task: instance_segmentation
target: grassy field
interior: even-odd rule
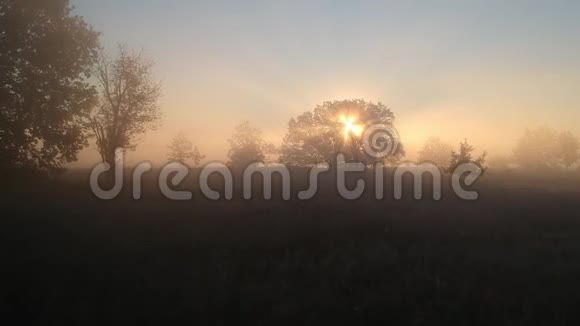
[[[147,180],[143,200],[131,200],[129,188],[114,201],[101,201],[91,194],[86,170],[74,170],[57,180],[6,182],[1,194],[2,214],[0,229],[2,241],[1,309],[23,321],[59,322],[70,321],[85,325],[112,322],[158,324],[188,320],[200,324],[223,325],[241,321],[256,324],[297,324],[390,322],[396,324],[464,323],[470,325],[506,324],[515,325],[561,325],[574,323],[580,298],[580,175],[571,173],[532,176],[512,171],[488,172],[476,185],[481,197],[473,203],[457,199],[446,187],[442,201],[412,199],[409,187],[404,200],[392,200],[387,188],[385,200],[373,199],[371,186],[363,198],[351,202],[338,198],[330,179],[323,179],[320,193],[310,201],[281,201],[277,191],[273,200],[242,200],[236,190],[234,200],[213,202],[202,198],[193,178],[183,185],[195,190],[193,201],[174,202],[160,196],[153,180]],[[305,171],[294,171],[296,189],[305,186]]]

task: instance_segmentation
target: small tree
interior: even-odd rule
[[[438,166],[442,168],[446,167],[449,163],[449,157],[453,151],[453,149],[451,145],[442,142],[439,137],[432,137],[427,140],[422,149],[419,153],[419,161],[428,161],[432,162]]]
[[[558,134],[555,130],[545,127],[539,127],[541,128],[526,129],[523,136],[519,139],[515,149],[514,150],[514,158],[516,163],[525,168],[540,169],[544,169],[555,168],[559,163],[560,151],[558,141]]]
[[[256,161],[265,161],[265,152],[272,149],[272,146],[267,143],[263,140],[262,132],[260,129],[252,127],[247,120],[236,127],[234,133],[229,140],[230,148],[229,153],[228,151],[229,164],[233,166],[243,166]]]
[[[580,145],[579,140],[570,132],[568,131],[561,134],[559,138],[559,156],[560,160],[564,166],[568,168],[577,162],[579,158]]]
[[[472,154],[475,148],[466,141],[468,140],[464,140],[460,145],[459,152],[452,151],[451,156],[451,160],[447,172],[453,173],[459,166],[463,164],[472,163],[478,166],[483,169],[485,169],[484,165],[486,160],[487,153],[485,152],[480,156],[476,159],[473,159]]]
[[[130,53],[122,44],[119,48],[119,56],[113,61],[109,60],[101,51],[97,65],[96,74],[100,85],[101,99],[99,104],[90,116],[89,124],[96,139],[97,146],[103,161],[115,166],[115,152],[117,148],[128,149],[135,149],[137,137],[150,129],[154,129],[158,126],[160,119],[160,110],[157,102],[161,93],[160,84],[153,82],[152,77],[152,64],[143,58],[141,54]]]
[[[178,133],[173,139],[172,142],[169,146],[168,161],[178,161],[186,165],[188,161],[192,161],[194,164],[196,166],[200,164],[201,160],[205,159],[205,155],[201,154],[197,146],[193,146],[192,142],[182,133]]]

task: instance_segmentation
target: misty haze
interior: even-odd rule
[[[11,0],[0,0],[0,140],[2,272],[0,311],[22,324],[172,324],[182,322],[217,325],[237,323],[272,324],[434,324],[459,322],[471,325],[508,324],[568,325],[579,322],[575,307],[580,300],[580,137],[580,20],[580,4],[572,1],[447,1],[437,2],[359,1]]]

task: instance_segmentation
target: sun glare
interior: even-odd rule
[[[343,128],[345,139],[347,139],[352,135],[359,137],[361,136],[363,131],[363,127],[361,125],[355,124],[356,120],[356,118],[352,117],[347,117],[343,115],[342,117],[341,115],[339,121],[344,124],[344,128]]]

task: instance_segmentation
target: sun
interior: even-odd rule
[[[339,121],[344,124],[343,130],[345,139],[349,139],[350,136],[353,135],[357,137],[361,136],[363,132],[363,126],[359,124],[356,124],[356,118],[354,117],[348,117],[344,115],[340,116]]]

